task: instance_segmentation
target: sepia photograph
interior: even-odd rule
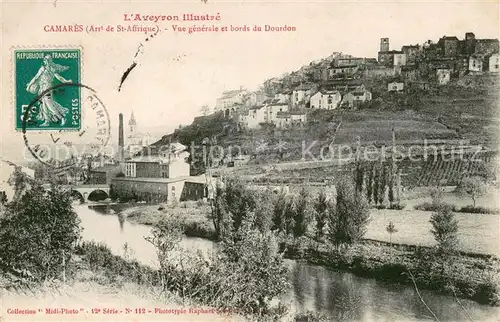
[[[273,0],[269,1],[159,0],[3,0],[0,4],[0,321],[249,321],[253,322],[420,321],[500,321],[500,41],[500,1],[337,1]]]

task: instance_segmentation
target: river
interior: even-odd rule
[[[413,321],[434,320],[421,302],[413,288],[408,286],[392,285],[371,279],[361,278],[349,273],[333,271],[324,267],[288,260],[287,264],[290,268],[290,276],[291,288],[281,299],[294,312],[307,310],[318,311],[331,316],[334,320],[357,321]],[[82,235],[83,239],[88,241],[92,240],[104,243],[117,255],[124,255],[124,245],[128,244],[129,256],[144,264],[153,266],[157,266],[155,249],[143,238],[149,235],[150,227],[133,224],[114,214],[110,214],[103,210],[96,211],[80,204],[74,207],[81,220],[81,225],[84,229]],[[446,296],[429,291],[421,290],[422,297],[441,321],[468,321],[467,315],[453,297]],[[461,299],[460,301],[475,321],[497,321],[500,314],[499,308],[482,305],[472,301]],[[185,237],[182,241],[182,246],[186,249],[195,249],[209,250],[214,248],[214,243],[205,239]]]

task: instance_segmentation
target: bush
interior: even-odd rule
[[[35,185],[20,198],[7,205],[5,215],[0,220],[0,260],[7,268],[23,269],[28,271],[38,283],[53,278],[60,278],[67,265],[71,261],[75,246],[80,237],[79,218],[72,208],[72,201],[69,193],[61,190],[54,186],[47,192],[40,186]]]
[[[391,205],[390,204],[389,209],[396,210],[403,210],[406,206],[405,204],[397,203]]]
[[[458,229],[458,222],[455,218],[453,212],[448,208],[440,208],[436,212],[432,214],[430,221],[433,227],[431,231],[435,238],[438,243],[439,248],[444,251],[448,251],[452,250],[457,247],[458,239],[457,235]]]
[[[138,284],[154,284],[154,279],[156,275],[154,269],[141,265],[135,261],[128,261],[118,255],[114,255],[108,247],[104,244],[92,241],[90,242],[84,242],[77,246],[75,250],[75,254],[82,256],[82,260],[87,264],[92,271],[97,272],[104,272],[105,277],[107,277],[107,282],[114,282],[123,277]]]
[[[494,209],[485,207],[477,206],[475,207],[471,205],[467,205],[469,206],[465,206],[459,209],[457,212],[465,213],[484,214],[499,214],[500,212],[500,210],[498,209]]]
[[[456,206],[451,204],[445,203],[443,202],[438,204],[433,202],[424,202],[414,206],[415,211],[416,210],[427,211],[437,211],[440,209],[447,209],[453,212],[457,212],[458,211]]]
[[[286,313],[283,311],[272,307],[270,301],[284,292],[288,288],[287,276],[288,272],[283,260],[283,255],[278,252],[277,242],[271,232],[263,233],[257,229],[254,213],[249,213],[243,220],[237,230],[233,227],[231,231],[224,235],[220,250],[207,256],[199,252],[195,254],[188,252],[171,252],[178,247],[180,228],[166,223],[153,231],[153,238],[148,238],[156,248],[161,269],[160,271],[162,284],[164,289],[174,293],[183,299],[187,299],[213,307],[235,309],[239,309],[246,314],[262,314],[267,316]]]

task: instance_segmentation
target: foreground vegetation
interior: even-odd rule
[[[287,269],[275,238],[272,234],[258,231],[254,217],[250,215],[242,220],[237,231],[228,226],[224,227],[225,237],[221,242],[220,252],[209,254],[183,252],[179,247],[182,232],[179,220],[175,217],[157,224],[147,240],[157,248],[159,269],[149,268],[112,254],[106,246],[93,243],[81,243],[79,220],[72,208],[70,194],[53,186],[49,192],[35,183],[31,188],[24,186],[13,201],[7,204],[0,217],[0,279],[2,288],[22,292],[27,289],[35,292],[51,284],[57,290],[58,285],[74,285],[83,272],[90,272],[88,279],[99,284],[120,286],[126,283],[133,283],[147,290],[151,294],[159,294],[172,305],[204,307],[213,308],[223,315],[229,314],[254,321],[279,320],[287,314],[287,308],[281,304],[271,302],[288,289]]]

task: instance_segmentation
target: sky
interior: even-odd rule
[[[429,39],[436,41],[444,35],[455,35],[461,40],[468,31],[474,32],[477,38],[499,38],[499,4],[494,2],[420,2],[313,2],[297,1],[237,2],[233,1],[217,2],[209,0],[207,4],[196,1],[186,2],[130,1],[126,3],[101,1],[79,2],[58,0],[55,6],[53,1],[23,3],[3,2],[2,7],[2,94],[1,137],[4,154],[10,154],[12,149],[8,145],[22,144],[22,138],[13,129],[12,76],[10,48],[14,46],[33,46],[78,45],[83,47],[83,82],[95,89],[109,112],[114,134],[117,127],[118,113],[124,113],[126,123],[132,110],[140,128],[154,128],[168,133],[181,124],[190,124],[203,104],[213,107],[218,96],[225,90],[236,89],[242,86],[251,90],[256,89],[265,80],[297,69],[311,61],[339,52],[366,57],[376,57],[381,36],[390,38],[391,49],[399,49],[402,45],[421,43]],[[183,21],[150,23],[144,22],[124,22],[124,13],[148,15],[220,14],[221,20],[217,22],[205,22],[205,25],[229,26],[234,25],[251,27],[255,25],[296,26],[296,32],[263,32],[175,33],[171,25],[190,27],[204,23]],[[44,25],[66,25],[70,24],[114,26],[132,24],[151,26],[157,25],[161,30],[159,34],[146,42],[147,35],[143,33],[52,33],[43,31]],[[138,64],[131,72],[118,92],[118,87],[123,73],[134,61]],[[140,46],[140,54],[133,58]]]

